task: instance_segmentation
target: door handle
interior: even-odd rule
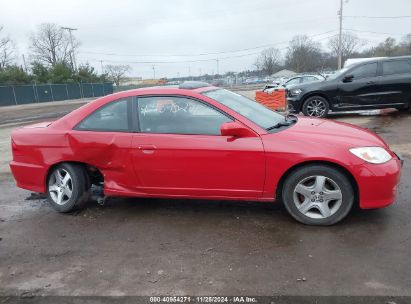
[[[154,152],[156,148],[154,145],[139,145],[138,148],[140,150],[145,154],[150,154],[154,153]]]
[[[366,84],[375,84],[375,82],[373,81],[370,81],[366,82]]]

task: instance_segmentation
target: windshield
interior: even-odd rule
[[[243,96],[227,90],[223,89],[216,90],[208,91],[201,94],[213,99],[222,104],[230,108],[248,119],[254,123],[265,129],[269,128],[274,125],[284,120],[284,116],[280,115],[280,114],[269,109],[262,105]]]

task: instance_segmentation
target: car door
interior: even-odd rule
[[[380,79],[381,94],[380,103],[381,107],[402,105],[411,101],[411,59],[402,59],[400,60],[388,60],[382,62],[382,75]]]
[[[375,62],[371,63],[366,63],[356,67],[346,73],[344,77],[339,81],[337,94],[339,98],[338,102],[335,106],[340,109],[354,109],[378,107],[381,89],[379,86],[379,78],[377,74],[378,63]]]
[[[131,98],[122,98],[117,100],[110,102],[96,110],[81,121],[70,133],[67,137],[70,142],[70,149],[69,154],[76,155],[75,161],[84,162],[100,169],[104,176],[104,184],[105,190],[112,191],[120,191],[131,188],[132,183],[129,177],[133,172],[130,166],[130,151],[133,134],[131,115],[131,109],[132,107]]]
[[[234,120],[220,111],[199,100],[175,96],[138,97],[134,105],[135,118],[138,123],[138,130],[133,137],[132,144],[132,157],[136,180],[135,184],[139,191],[152,194],[170,196],[217,197],[259,198],[262,193],[265,175],[265,160],[262,142],[259,136],[239,138],[232,138],[220,135],[220,126],[224,123]]]

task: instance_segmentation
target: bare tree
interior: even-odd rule
[[[374,50],[374,55],[377,56],[393,56],[397,55],[398,50],[398,46],[395,39],[391,37],[389,37],[385,39],[385,41],[379,44],[378,45]]]
[[[404,37],[403,38],[400,45],[403,50],[403,55],[411,55],[411,32]]]
[[[31,50],[36,61],[53,66],[59,63],[69,64],[73,67],[73,61],[71,57],[80,44],[74,39],[73,44],[73,51],[71,48],[70,39],[67,33],[56,24],[46,23],[40,25],[37,32],[31,36]]]
[[[318,69],[321,65],[322,59],[323,53],[322,55],[320,44],[312,40],[306,35],[299,36],[295,36],[289,44],[287,49],[286,60],[286,66],[291,69],[297,72],[301,72],[314,71]]]
[[[131,70],[131,67],[128,65],[106,65],[105,68],[107,75],[108,73],[108,78],[112,81],[117,85],[120,85],[120,81],[124,79],[124,75],[129,71]]]
[[[270,48],[263,50],[256,60],[255,65],[259,71],[263,71],[264,75],[269,75],[273,74],[278,67],[280,62],[280,53],[278,49],[274,48]]]
[[[365,46],[366,42],[355,35],[348,32],[344,32],[342,35],[341,47],[342,49],[342,61],[343,63],[355,53],[362,47]],[[338,58],[339,48],[339,40],[338,36],[335,36],[328,40],[328,46],[331,51],[331,56],[337,58]]]
[[[15,47],[14,49],[13,41],[7,36],[2,37],[1,33],[3,29],[3,26],[0,26],[0,70],[4,69],[4,68],[12,63],[14,59],[14,53]]]

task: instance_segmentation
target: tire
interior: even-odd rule
[[[311,96],[313,97],[309,97],[304,103],[303,106],[302,111],[305,116],[309,116],[314,117],[323,118],[327,116],[329,111],[329,105],[328,101],[324,98],[320,96]]]
[[[47,197],[50,204],[56,211],[63,213],[70,212],[78,208],[82,208],[87,201],[88,195],[86,173],[83,167],[77,164],[64,163],[55,167],[51,170],[47,179]]]
[[[294,171],[288,176],[283,185],[282,192],[282,199],[289,214],[295,219],[303,224],[312,225],[329,226],[337,223],[346,217],[353,205],[354,199],[354,192],[353,187],[345,174],[336,168],[324,165],[308,165]]]

